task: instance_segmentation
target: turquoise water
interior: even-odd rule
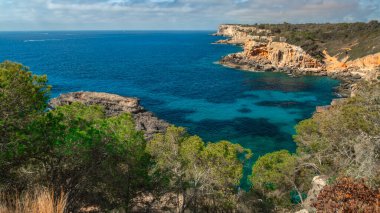
[[[190,133],[199,135],[207,141],[229,140],[252,150],[254,154],[254,159],[269,152],[282,149],[295,150],[295,145],[292,140],[293,128],[296,123],[311,116],[316,106],[328,104],[334,96],[332,88],[338,85],[338,81],[323,77],[309,77],[292,78],[280,73],[257,73],[240,71],[226,68],[215,63],[225,54],[240,51],[240,47],[224,45],[212,45],[211,43],[220,38],[209,36],[212,32],[124,31],[70,31],[68,32],[0,32],[0,60],[11,60],[20,62],[30,67],[33,72],[40,74],[47,74],[53,87],[52,96],[79,90],[108,92],[126,96],[139,97],[144,107],[173,124],[186,127]],[[249,174],[251,165],[246,164],[245,174]]]

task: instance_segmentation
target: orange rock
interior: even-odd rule
[[[354,60],[350,60],[348,55],[342,59],[339,59],[337,55],[333,56],[329,55],[327,51],[323,51],[325,60],[321,62],[305,52],[301,47],[286,43],[286,38],[278,39],[282,42],[274,42],[276,36],[270,36],[271,31],[266,29],[259,29],[254,26],[234,25],[221,25],[216,35],[226,36],[230,38],[221,42],[222,43],[237,44],[244,44],[244,51],[240,53],[234,54],[237,57],[252,61],[269,63],[271,66],[279,68],[296,68],[317,73],[324,71],[337,73],[342,72],[351,72],[348,74],[359,75],[365,79],[370,80],[378,79],[380,75],[380,53],[370,55]],[[341,48],[346,51],[350,48]]]
[[[302,48],[283,42],[274,42],[264,43],[258,42],[251,40],[249,40],[245,43],[243,55],[246,57],[253,60],[264,59],[271,61],[272,65],[279,67],[295,67],[303,69],[314,69],[318,70],[322,69],[322,64],[305,52]]]

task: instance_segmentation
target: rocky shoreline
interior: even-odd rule
[[[149,140],[157,133],[164,133],[170,124],[165,121],[160,119],[156,117],[153,113],[146,110],[140,105],[140,102],[138,98],[125,97],[113,94],[96,92],[73,92],[71,93],[63,94],[56,98],[52,99],[49,103],[49,108],[53,109],[59,106],[65,105],[69,105],[75,102],[79,102],[88,105],[99,105],[104,107],[105,112],[106,116],[115,116],[119,115],[123,113],[129,113],[133,116],[135,123],[136,129],[144,132],[145,139]]]
[[[277,38],[274,36],[269,36],[270,31],[256,28],[251,26],[233,25],[221,25],[214,36],[223,36],[228,38],[224,40],[220,40],[214,43],[221,44],[225,44],[240,45],[244,48],[242,52],[230,54],[222,58],[219,62],[222,66],[248,71],[263,71],[280,72],[285,73],[292,77],[296,77],[304,75],[327,76],[341,81],[340,85],[335,90],[339,97],[349,97],[354,89],[357,82],[361,80],[377,80],[379,76],[380,53],[368,56],[351,61],[341,61],[337,58],[329,55],[326,51],[324,53],[325,57],[324,61],[318,60],[308,54],[300,47],[286,43],[286,38]]]
[[[334,89],[338,96],[343,98],[351,96],[356,87],[356,83],[361,80],[378,80],[380,75],[380,53],[357,59],[354,61],[342,62],[335,58],[325,53],[326,58],[324,63],[319,61],[306,53],[301,47],[295,46],[287,43],[285,38],[278,38],[278,42],[274,36],[261,35],[270,33],[269,31],[256,28],[251,26],[231,25],[221,25],[214,36],[223,36],[228,38],[226,39],[217,41],[216,44],[226,44],[243,46],[243,51],[238,53],[232,53],[222,58],[219,63],[224,66],[236,69],[255,72],[260,71],[281,72],[293,77],[297,77],[305,75],[326,76],[331,78],[340,80],[340,85]],[[144,132],[145,138],[149,140],[157,133],[164,133],[170,124],[165,121],[158,118],[152,113],[144,109],[140,104],[139,99],[111,94],[96,92],[75,92],[71,93],[63,94],[49,102],[49,107],[53,109],[59,106],[80,102],[86,105],[100,105],[104,107],[107,116],[114,116],[124,113],[131,113],[135,121],[136,129]]]
[[[349,97],[353,88],[356,83],[362,79],[361,75],[353,74],[350,72],[339,72],[341,73],[333,72],[328,72],[324,71],[314,72],[312,71],[289,67],[278,67],[274,66],[269,63],[264,63],[253,60],[249,60],[242,58],[236,57],[236,54],[231,54],[222,58],[218,63],[222,65],[230,68],[237,69],[245,71],[260,72],[279,72],[284,73],[291,77],[297,77],[306,75],[323,76],[327,76],[331,78],[336,79],[340,81],[339,87],[334,88],[334,92],[340,97]]]

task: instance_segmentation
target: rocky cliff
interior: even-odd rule
[[[366,80],[377,80],[380,75],[380,53],[373,54],[369,55],[353,60],[349,60],[349,57],[347,56],[342,59],[339,59],[338,56],[331,56],[324,50],[324,60],[325,70],[331,73],[338,72],[349,72],[353,74],[357,75]]]
[[[247,41],[251,39],[253,39],[265,41],[269,41],[270,37],[266,36],[271,31],[267,30],[259,29],[255,27],[251,27],[240,25],[231,25],[225,24],[227,25],[221,25],[218,29],[217,33],[213,34],[216,36],[224,36],[229,38],[217,41],[216,43],[231,44],[239,44],[237,45],[243,44]],[[263,35],[264,36],[259,36],[259,35]]]
[[[223,58],[220,63],[231,67],[249,70],[271,71],[278,70],[295,70],[299,71],[321,73],[323,69],[322,63],[315,59],[305,52],[302,48],[282,42],[260,42],[250,39],[245,42],[243,52],[229,55]]]
[[[321,53],[323,59],[318,59],[310,55],[301,47],[286,42],[286,38],[274,35],[271,30],[265,29],[260,29],[254,26],[234,25],[221,25],[215,35],[229,37],[228,39],[219,41],[216,43],[238,44],[243,46],[243,51],[238,53],[231,54],[226,56],[220,60],[221,64],[229,67],[252,71],[276,71],[285,72],[293,76],[308,74],[317,75],[327,75],[332,77],[341,79],[343,81],[341,90],[350,90],[352,85],[359,79],[372,80],[378,80],[380,73],[380,53],[372,54],[351,61],[348,54],[343,58],[340,53],[331,57],[326,50]],[[345,97],[348,92],[342,92]]]
[[[154,133],[160,133],[164,132],[169,125],[169,123],[159,119],[153,115],[153,113],[146,111],[140,104],[138,98],[125,97],[113,94],[94,92],[74,92],[61,95],[59,97],[52,99],[49,103],[49,107],[53,109],[59,106],[71,104],[75,102],[79,102],[88,105],[99,105],[104,107],[105,112],[107,116],[116,116],[123,113],[131,113],[135,121],[136,129],[144,132],[146,139],[151,139]]]

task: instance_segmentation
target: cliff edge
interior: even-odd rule
[[[349,44],[341,42],[339,33],[335,40],[323,41],[325,34],[321,33],[319,34],[315,33],[325,29],[329,29],[332,24],[289,25],[291,24],[275,25],[221,25],[215,35],[228,37],[227,39],[219,41],[215,43],[242,45],[244,51],[237,53],[229,54],[220,60],[221,64],[229,67],[251,71],[274,71],[285,72],[292,76],[303,75],[307,74],[312,75],[329,76],[333,78],[337,78],[343,81],[343,89],[350,90],[357,80],[363,79],[369,81],[380,79],[380,48],[377,42],[380,38],[380,23],[375,23],[361,23],[362,25],[372,27],[367,29],[371,35],[367,36],[370,41],[363,41],[364,45],[354,37],[348,37],[346,40]],[[337,23],[335,28],[340,29],[341,25]],[[337,53],[330,56],[330,52]],[[328,35],[332,34],[329,30]]]

